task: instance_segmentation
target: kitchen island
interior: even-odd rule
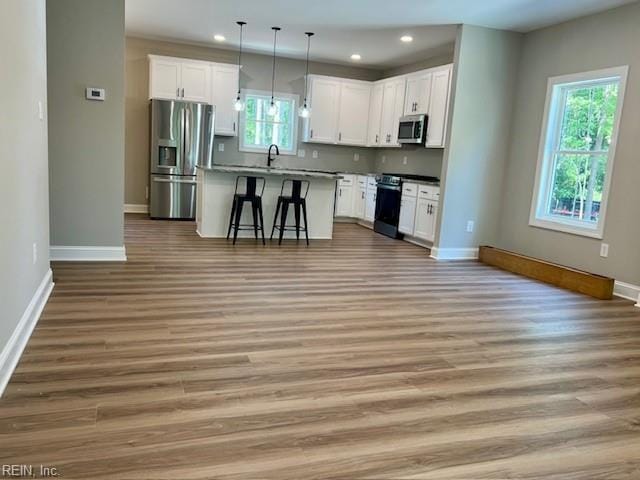
[[[262,196],[265,237],[269,237],[272,229],[277,200],[280,194],[283,180],[288,179],[308,180],[310,184],[307,200],[309,239],[332,239],[336,182],[340,175],[330,172],[290,169],[274,167],[261,167],[222,165],[216,165],[206,168],[199,168],[197,175],[197,193],[196,212],[197,232],[201,237],[212,238],[226,238],[237,176],[263,177],[265,181],[265,188]],[[251,225],[253,221],[251,209],[248,205],[242,212],[241,224]],[[254,231],[240,230],[238,237],[254,237]],[[294,225],[293,209],[290,209],[286,225]],[[295,231],[286,231],[284,238],[295,238]]]

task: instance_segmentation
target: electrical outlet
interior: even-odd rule
[[[609,253],[609,244],[603,243],[602,243],[600,247],[600,256],[604,258],[607,258]]]
[[[218,151],[220,152],[224,152],[225,144],[221,142],[221,143],[218,144]]]
[[[468,233],[472,233],[474,230],[474,221],[470,220],[467,223],[466,230]]]
[[[384,154],[382,157],[382,163],[386,163],[386,157]]]
[[[312,155],[313,158],[316,159],[318,158],[318,152],[317,150],[313,150]]]
[[[149,188],[148,184],[145,188],[145,199],[148,200],[149,198]]]
[[[32,259],[34,266],[37,262],[37,244],[35,243],[33,243],[32,250]]]
[[[353,158],[355,162],[358,162],[360,157],[358,153],[354,153],[354,158]]]
[[[298,152],[298,157],[303,158],[304,158],[306,153],[304,149],[299,149]]]
[[[403,159],[403,165],[407,165],[408,161],[407,156],[404,156]]]

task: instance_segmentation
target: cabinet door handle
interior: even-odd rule
[[[339,197],[341,197],[342,193],[342,189],[339,189]]]
[[[361,192],[362,196],[362,199],[366,198],[365,197],[365,193],[363,192]]]
[[[177,88],[176,91],[176,97],[179,98],[180,96],[180,88]]]
[[[236,129],[236,123],[234,120],[233,125],[233,130],[235,133]]]
[[[310,132],[310,138],[313,138],[313,129],[311,129]]]
[[[342,135],[340,131],[338,138],[339,141],[341,141],[342,137]]]
[[[379,140],[379,136],[380,135],[376,134],[375,139],[375,143],[377,144]]]
[[[182,95],[182,98],[186,97],[185,96],[185,91],[183,87],[182,89],[182,93],[181,91]]]

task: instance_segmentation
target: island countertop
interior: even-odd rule
[[[201,170],[206,171],[232,173],[243,173],[269,175],[294,176],[319,178],[338,179],[343,178],[340,174],[333,172],[299,169],[292,169],[280,167],[267,167],[257,166],[235,165],[214,165],[210,167],[199,167]]]

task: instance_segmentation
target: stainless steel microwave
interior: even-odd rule
[[[419,115],[412,115],[401,117],[399,123],[398,138],[398,142],[402,144],[420,144],[425,142],[425,137],[427,125],[427,116],[423,114]]]

